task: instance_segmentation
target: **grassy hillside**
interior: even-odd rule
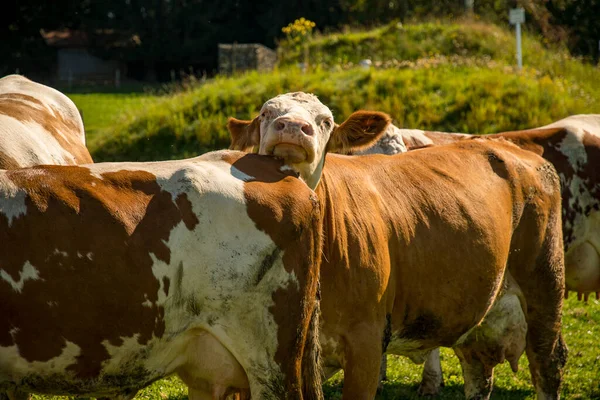
[[[517,75],[503,67],[485,67],[472,65],[436,64],[432,63],[421,64],[411,69],[362,70],[357,68],[333,72],[323,70],[308,74],[292,69],[266,74],[253,73],[234,78],[220,78],[187,91],[168,96],[147,105],[143,110],[127,116],[118,123],[92,137],[89,144],[96,160],[154,160],[193,156],[213,149],[226,147],[230,141],[225,126],[227,117],[250,118],[255,116],[265,100],[282,92],[302,90],[315,93],[332,109],[337,120],[341,121],[356,109],[365,108],[390,112],[398,126],[455,131],[487,133],[542,125],[571,114],[598,111],[598,99],[567,79],[539,74],[532,70]]]
[[[364,59],[370,59],[377,66],[390,68],[412,67],[414,61],[430,58],[441,58],[450,57],[456,63],[473,63],[493,65],[516,65],[514,30],[483,22],[445,23],[430,23],[404,25],[395,23],[375,29],[325,35],[317,35],[309,44],[309,63],[316,68],[328,68],[334,66],[351,67]],[[523,62],[525,66],[552,77],[562,76],[569,77],[585,87],[598,91],[600,86],[595,77],[599,70],[570,57],[566,48],[548,48],[543,45],[542,38],[524,33],[523,38]],[[281,65],[294,65],[303,59],[301,49],[284,40],[280,44],[278,51]]]
[[[598,68],[571,58],[560,49],[548,49],[532,38],[525,37],[525,69],[519,73],[511,66],[514,55],[512,33],[493,25],[473,24],[462,25],[454,24],[428,24],[400,26],[394,24],[370,31],[331,35],[316,38],[311,45],[312,72],[304,73],[292,66],[299,60],[293,49],[283,47],[281,53],[286,55],[279,70],[268,74],[253,73],[231,78],[220,77],[159,98],[140,97],[138,106],[128,102],[129,112],[115,120],[111,119],[105,128],[94,125],[89,145],[96,160],[156,160],[191,156],[228,145],[229,139],[225,127],[227,117],[252,118],[264,101],[282,92],[300,90],[316,93],[332,109],[337,120],[341,120],[360,107],[389,112],[400,127],[484,133],[538,126],[571,114],[600,112],[600,85],[597,78]],[[355,66],[356,61],[370,57],[378,67],[367,70]],[[105,118],[106,113],[83,107],[85,118]],[[74,100],[81,105],[85,95],[73,95]]]

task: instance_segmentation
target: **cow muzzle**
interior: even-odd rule
[[[306,162],[312,162],[315,154],[314,148],[315,144],[314,134],[314,130],[311,124],[302,118],[287,117],[283,116],[276,119],[273,123],[269,137],[268,143],[265,149],[266,154],[273,155],[282,158],[288,163],[296,164]]]

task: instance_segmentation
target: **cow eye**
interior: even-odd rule
[[[332,121],[329,119],[324,119],[322,123],[327,129],[331,128],[332,124]]]

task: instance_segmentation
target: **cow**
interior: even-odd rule
[[[9,75],[0,79],[0,169],[13,169],[44,164],[71,165],[92,163],[92,159],[86,145],[84,128],[82,118],[75,104],[66,96],[53,88],[34,82],[20,75]]]
[[[565,252],[566,296],[569,290],[577,291],[579,300],[583,297],[587,303],[590,292],[596,292],[596,298],[600,298],[600,177],[594,160],[600,159],[600,114],[571,116],[539,128],[495,134],[484,136],[491,139],[504,138],[527,150],[533,151],[552,163],[556,169],[561,180],[563,233]],[[400,129],[391,125],[383,138],[370,148],[355,152],[353,154],[394,154],[427,146],[437,146],[470,139],[474,135],[412,129]],[[423,373],[423,378],[420,389],[425,394],[437,394],[442,383],[442,370],[437,349],[427,359]]]
[[[600,298],[600,176],[597,163],[600,158],[600,114],[571,116],[539,128],[527,130],[506,132],[486,136],[492,138],[506,138],[520,147],[540,155],[552,163],[558,172],[562,186],[563,212],[563,232],[565,251],[566,284],[568,291],[575,291],[587,301],[590,293],[596,293],[596,298]],[[403,142],[410,148],[443,144],[466,139],[472,135],[399,129],[395,133],[400,135]],[[398,149],[381,142],[375,150],[388,154]],[[401,140],[397,136],[394,140]]]
[[[0,79],[0,169],[12,169],[28,167],[43,164],[52,164],[67,165],[92,163],[92,159],[86,147],[83,121],[78,109],[68,97],[54,89],[32,81],[20,75],[9,75]],[[24,393],[12,394],[21,399],[28,399],[28,395]],[[8,398],[6,394],[0,392],[0,399]]]
[[[522,298],[527,328],[526,347],[533,383],[539,399],[558,399],[567,350],[560,332],[564,281],[559,182],[555,171],[546,160],[507,141],[475,140],[424,149],[393,156],[371,155],[356,157],[324,153],[360,144],[346,133],[358,123],[374,126],[368,132],[390,120],[386,114],[362,111],[352,114],[343,124],[335,125],[330,110],[312,95],[299,92],[280,95],[264,103],[258,117],[248,121],[231,118],[227,124],[232,138],[231,148],[241,150],[257,148],[258,153],[282,158],[287,169],[295,170],[309,186],[315,187],[324,217],[323,258],[320,273],[322,323],[320,337],[326,379],[341,368],[344,372],[343,399],[373,399],[377,390],[380,359],[385,351],[422,362],[432,348],[453,345],[458,351],[465,376],[465,396],[470,399],[488,399],[492,389],[493,367],[519,345],[491,338],[490,342],[502,344],[491,351],[478,345],[478,334],[502,335],[503,331],[478,329],[500,294],[508,291],[507,279],[513,279]]]
[[[126,399],[145,385],[176,372],[188,386],[191,400],[221,400],[234,393],[254,399],[322,399],[317,335],[318,321],[318,273],[321,251],[321,209],[314,192],[276,159],[225,150],[186,160],[145,163],[103,163],[74,166],[47,165],[0,172],[0,388],[12,398],[26,392]]]

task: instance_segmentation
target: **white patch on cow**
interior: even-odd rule
[[[433,144],[433,141],[425,135],[423,130],[415,129],[399,129],[399,132],[402,137],[404,144],[410,147],[416,147],[428,145]]]
[[[27,194],[24,190],[20,189],[11,181],[3,175],[0,175],[0,188],[2,189],[3,195],[0,199],[0,214],[3,214],[8,220],[8,226],[10,227],[15,219],[23,215],[26,215],[27,208],[25,202]]]
[[[151,308],[153,307],[153,304],[148,297],[146,293],[144,296],[145,297],[145,301],[141,304],[146,307]]]
[[[62,135],[68,134],[75,137],[85,146],[85,135],[83,121],[78,109],[71,99],[62,93],[48,86],[37,83],[19,75],[8,75],[0,80],[0,93],[18,93],[30,96],[40,101],[44,105],[40,107],[38,104],[24,100],[19,100],[33,107],[38,108],[43,107],[49,114],[56,115],[58,112],[64,120],[71,121],[75,126],[75,130],[71,132],[61,132]]]
[[[23,167],[47,164],[75,164],[75,157],[69,152],[42,126],[30,121],[20,121],[9,116],[0,114],[0,147],[5,154],[17,162],[18,165]]]
[[[245,182],[255,180],[255,178],[251,176],[244,173],[238,169],[233,166],[231,166],[231,172],[232,176]]]
[[[557,150],[564,154],[568,159],[575,172],[578,172],[580,168],[583,168],[587,162],[587,154],[583,145],[583,141],[584,131],[578,127],[567,126],[568,133],[557,147]]]
[[[586,291],[596,291],[600,284],[600,211],[595,211],[590,213],[587,217],[580,212],[575,215],[574,223],[572,227],[574,240],[569,243],[568,249],[565,253],[565,265],[567,285],[571,290]]]
[[[417,340],[407,339],[399,337],[397,334],[393,334],[387,349],[387,353],[396,355],[400,355],[408,357],[415,363],[419,364],[424,363],[432,349],[422,349],[422,342]]]
[[[554,128],[570,128],[581,129],[589,132],[594,135],[598,136],[600,132],[599,130],[600,126],[600,114],[581,114],[571,116],[542,127],[539,129]]]
[[[104,340],[102,344],[106,349],[110,357],[103,365],[103,372],[107,374],[124,374],[123,367],[126,366],[129,368],[134,369],[137,367],[143,367],[144,362],[143,358],[137,358],[138,355],[143,352],[143,350],[146,346],[140,344],[138,340],[140,334],[135,334],[131,337],[120,337],[122,343],[118,345],[112,345],[108,340]]]
[[[38,361],[30,362],[21,356],[19,352],[18,346],[14,345],[9,347],[0,347],[0,381],[5,378],[2,374],[6,371],[10,371],[9,379],[15,381],[19,381],[28,375],[33,375],[63,377],[70,374],[65,372],[68,366],[76,363],[81,351],[80,347],[69,341],[65,341],[65,344],[60,355],[49,360],[42,362]]]
[[[322,356],[323,372],[326,380],[330,378],[345,365],[345,358],[344,347],[341,343],[343,339],[339,337],[336,339],[325,334],[325,330],[322,329],[319,334],[319,339],[322,351]]]
[[[55,249],[53,253],[55,255],[60,255],[64,257],[68,257],[68,253],[64,251],[58,250],[60,249]],[[79,253],[78,254],[79,256]]]
[[[398,128],[393,125],[390,125],[378,141],[371,147],[354,153],[355,155],[378,154],[393,155],[406,152],[407,150],[403,137],[403,132],[408,132],[412,130],[403,130]]]
[[[19,273],[19,278],[16,282],[12,276],[2,269],[0,269],[0,276],[4,281],[8,282],[15,291],[20,293],[22,290],[26,281],[31,280],[36,280],[40,279],[38,270],[28,261],[26,261],[22,269]]]

